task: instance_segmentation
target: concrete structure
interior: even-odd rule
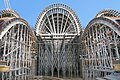
[[[98,77],[103,77],[110,74],[110,73],[114,71],[114,67],[120,67],[120,66],[116,66],[116,65],[117,59],[119,62],[120,58],[120,13],[114,10],[104,10],[102,11],[96,15],[96,17],[92,20],[91,20],[85,29],[83,34],[82,37],[82,56],[81,58],[83,62],[82,64],[83,72],[83,78],[86,80],[93,80]],[[118,71],[120,71],[120,68],[118,68]],[[120,62],[117,64],[117,65],[120,64]]]
[[[78,77],[80,73],[79,57],[79,51],[80,43],[79,37],[80,39],[80,32],[82,31],[81,26],[77,17],[72,9],[71,9],[67,6],[63,4],[53,4],[43,10],[41,14],[39,16],[37,22],[35,26],[35,29],[36,35],[38,39],[37,44],[38,49],[37,55],[38,53],[38,68],[37,73],[38,75],[47,76],[52,76],[65,78],[69,78]]]
[[[35,36],[30,28],[30,27],[27,22],[23,19],[14,11],[10,9],[7,9],[0,12],[0,58],[1,62],[6,62],[6,66],[8,66],[10,67],[10,71],[8,72],[2,72],[2,76],[0,78],[2,78],[2,80],[26,80],[26,75],[31,75],[32,73],[31,74],[31,69],[30,69],[32,65],[32,56],[31,58],[33,51],[34,47],[33,45],[36,39],[36,36]]]
[[[79,77],[82,76],[84,80],[94,80],[99,77],[103,77],[110,74],[114,71],[120,72],[120,13],[114,10],[104,10],[100,12],[96,15],[94,19],[91,20],[85,29],[86,30],[82,30],[82,29],[77,16],[76,16],[74,11],[67,6],[62,4],[53,4],[43,10],[41,14],[39,15],[36,23],[34,33],[32,30],[29,25],[25,20],[21,18],[19,14],[12,10],[8,8],[7,9],[0,12],[0,79],[3,80],[25,80],[34,78],[35,79],[55,79],[62,80],[60,79],[71,80],[80,80]],[[44,77],[39,77],[42,76]]]

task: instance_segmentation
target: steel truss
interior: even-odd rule
[[[97,16],[89,23],[84,31],[83,35],[82,36],[82,55],[81,60],[82,58],[83,78],[86,80],[95,80],[95,78],[100,77],[104,77],[104,76],[109,74],[114,71],[113,67],[114,61],[120,59],[120,13],[114,10],[104,10],[97,14]]]
[[[43,11],[38,18],[35,29],[36,34],[38,38],[37,47],[38,45],[38,69],[38,75],[49,76],[53,76],[65,78],[69,78],[78,77],[79,75],[79,49],[80,43],[79,38],[81,30],[81,27],[77,18],[75,14],[68,6],[61,4],[55,4],[48,7],[44,10]]]
[[[33,51],[34,47],[33,44],[34,44],[36,39],[35,36],[30,28],[30,27],[26,21],[21,18],[20,17],[17,13],[12,10],[9,9],[5,10],[4,10],[0,12],[0,61],[6,62],[6,66],[9,66],[10,67],[10,71],[6,72],[2,72],[2,77],[1,76],[0,79],[5,80],[26,80],[26,76],[32,74],[31,71],[32,61],[32,57],[31,53],[35,53]]]

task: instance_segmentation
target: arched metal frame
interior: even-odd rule
[[[53,76],[65,78],[66,77],[72,78],[73,77],[78,77],[79,73],[79,55],[79,51],[78,50],[80,44],[79,43],[79,36],[81,31],[81,26],[78,19],[73,11],[68,6],[61,4],[54,4],[48,7],[44,10],[43,11],[38,18],[35,28],[35,31],[38,38],[38,58],[38,75],[49,76]],[[78,48],[76,48],[77,46]]]
[[[7,64],[5,65],[10,67],[10,71],[8,72],[6,72],[2,73],[2,80],[26,80],[26,76],[32,74],[31,72],[32,70],[31,71],[32,63],[32,55],[34,47],[33,45],[35,42],[36,38],[27,22],[21,18],[20,17],[17,13],[11,10],[5,10],[1,12],[0,13],[0,22],[3,22],[0,27],[1,31],[0,29],[0,41],[1,45],[0,46],[0,59],[1,61],[5,61]]]
[[[75,31],[73,30],[75,29],[76,32],[74,33],[80,33],[81,29],[82,30],[80,26],[81,26],[77,17],[74,11],[67,6],[63,4],[54,4],[50,6],[43,10],[43,11],[39,16],[37,22],[35,26],[35,31],[37,35],[47,32],[48,31],[44,31],[43,28],[47,28],[44,30],[48,30],[47,29],[51,31],[47,33],[64,33],[69,32],[69,30],[70,28],[74,28],[74,29],[71,30]],[[66,30],[67,26],[68,28],[66,32]],[[72,26],[74,27],[71,27]]]
[[[83,64],[82,62],[83,68],[83,78],[86,80],[93,80],[98,77],[104,77],[104,76],[109,74],[114,71],[113,67],[114,65],[114,61],[120,59],[120,22],[119,24],[120,19],[118,15],[116,16],[117,12],[114,11],[116,14],[110,13],[108,9],[108,12],[106,11],[101,12],[91,21],[90,22],[86,28],[83,34],[82,39],[82,56]],[[113,11],[114,10],[110,10],[111,11]]]

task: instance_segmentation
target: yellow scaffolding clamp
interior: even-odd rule
[[[120,71],[120,64],[114,64],[114,68],[112,68],[116,71]]]
[[[0,61],[0,72],[9,72],[10,71],[10,67],[8,65],[7,67],[7,62],[5,61]]]
[[[120,71],[120,59],[118,59],[114,61],[113,64],[113,69],[116,71]]]

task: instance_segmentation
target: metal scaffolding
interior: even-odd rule
[[[38,75],[48,76],[52,76],[64,78],[71,78],[75,77],[75,78],[79,76],[79,67],[80,69],[79,62],[79,51],[80,43],[79,39],[80,33],[82,29],[81,30],[81,26],[79,23],[78,19],[73,11],[68,6],[61,4],[55,4],[48,7],[44,10],[43,11],[38,18],[35,28],[36,35],[38,39],[37,43],[38,49],[38,69]]]
[[[83,31],[79,22],[78,18],[73,10],[69,7],[63,4],[53,4],[43,10],[41,14],[39,15],[36,23],[34,33],[27,22],[23,19],[14,11],[8,8],[7,9],[0,12],[0,80],[27,80],[27,75],[28,76],[30,76],[28,79],[34,77],[41,78],[33,75],[52,77],[65,78],[63,79],[70,78],[75,78],[83,76],[83,80],[94,80],[99,77],[103,77],[110,74],[114,71],[120,71],[120,17],[120,13],[114,10],[104,10],[100,12],[96,15],[94,19],[91,20],[87,26],[84,31]],[[119,62],[118,64],[115,63]],[[4,0],[7,1],[9,0]]]
[[[114,62],[118,60],[120,60],[120,13],[114,10],[104,10],[97,14],[97,16],[92,20],[89,23],[85,29],[83,34],[82,37],[82,58],[81,56],[82,61],[82,65],[83,71],[82,70],[84,80],[94,80],[98,77],[103,77],[110,74],[110,73],[114,71]]]
[[[4,10],[0,12],[0,62],[6,62],[6,65],[0,65],[1,66],[9,66],[9,68],[10,70],[6,72],[2,72],[0,79],[5,80],[26,80],[26,76],[32,74],[31,71],[32,60],[31,58],[33,51],[34,48],[33,45],[34,44],[36,39],[35,36],[29,26],[27,22],[21,18],[20,17],[17,13],[10,9],[6,9],[8,10]]]

